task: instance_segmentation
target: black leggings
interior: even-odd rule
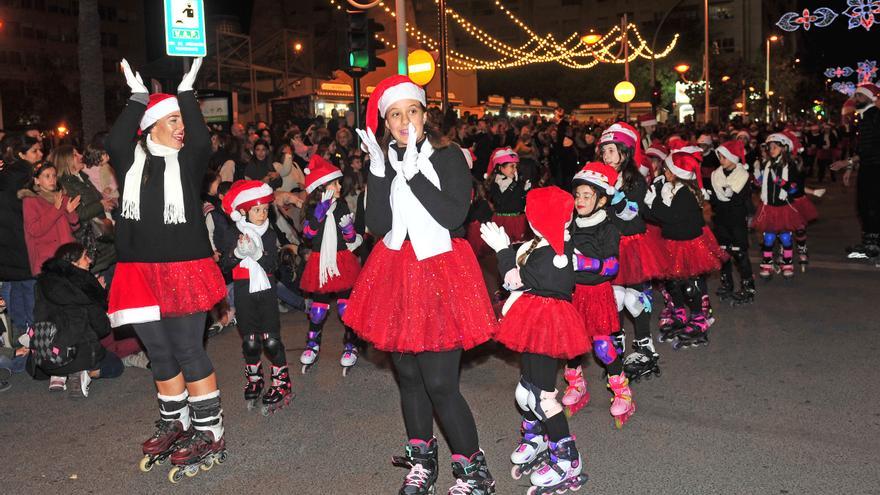
[[[335,293],[312,293],[313,301],[316,302],[330,305],[334,301],[341,299],[349,299],[352,290],[347,290]],[[348,326],[344,324],[344,329],[343,344],[353,343],[358,345],[360,342],[353,330]],[[316,333],[315,341],[320,345],[322,338],[321,333],[326,322],[326,319],[320,323],[309,322],[309,330]],[[337,314],[341,320],[341,316],[339,313],[337,302]],[[307,342],[312,337],[307,337]],[[328,313],[327,318],[331,317]]]
[[[452,453],[469,457],[480,449],[475,422],[469,406],[459,390],[459,368],[462,350],[453,350],[442,352],[424,352],[416,354],[394,353],[392,359],[399,382],[402,411],[407,434],[410,439],[430,440],[433,436],[433,421],[435,412],[439,423],[446,435]]]
[[[214,369],[203,344],[203,338],[205,330],[206,313],[202,312],[180,317],[167,317],[157,321],[135,324],[133,326],[137,335],[143,343],[150,360],[155,381],[168,381],[182,372],[187,383],[201,380],[212,374]]]
[[[556,386],[558,363],[557,359],[542,355],[529,353],[521,353],[521,372],[524,380],[544,391],[551,392],[556,391]],[[554,442],[570,436],[569,427],[565,414],[561,412],[548,418],[542,422],[549,439]],[[539,419],[532,411],[521,411],[526,420],[535,421]],[[540,408],[540,397],[537,403]]]

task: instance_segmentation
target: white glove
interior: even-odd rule
[[[356,234],[355,240],[354,241],[350,243],[346,243],[347,249],[352,252],[354,252],[358,247],[362,245],[363,241],[363,237],[359,234]]]
[[[370,155],[370,171],[374,176],[381,177],[385,177],[385,156],[371,128],[366,130],[354,129],[361,140],[361,149]]]
[[[519,268],[515,268],[510,270],[505,274],[504,279],[503,288],[509,291],[515,291],[523,286],[521,279]]]
[[[496,252],[498,252],[510,246],[510,239],[503,227],[500,227],[492,221],[487,223],[483,223],[480,227],[481,237],[484,241],[490,247]]]
[[[530,190],[532,188],[532,184],[529,179],[525,180],[523,187],[526,192]]]
[[[178,93],[180,93],[193,90],[193,86],[196,80],[198,72],[202,64],[203,58],[201,57],[196,57],[193,62],[189,71],[185,73],[178,87]]]
[[[252,240],[247,235],[242,238],[240,238],[234,251],[235,256],[241,259],[250,258],[257,262],[262,256],[262,252]]]
[[[331,204],[335,202],[335,191],[328,189],[322,193],[321,198],[321,202],[323,202],[330,201],[330,205]]]
[[[653,204],[653,203],[656,198],[656,192],[655,188],[652,184],[648,189],[644,199],[645,204],[650,208]]]
[[[344,215],[340,220],[338,225],[342,228],[348,227],[347,226],[352,224],[354,215],[353,213],[348,213],[350,214]]]
[[[822,188],[818,189],[814,189],[811,194],[817,198],[821,198],[825,194],[827,190],[825,188]]]
[[[134,73],[126,59],[122,59],[120,64],[123,70],[127,84],[133,93],[149,93],[149,92],[142,79],[139,73]]]
[[[419,152],[414,138],[416,134],[414,126],[411,122],[408,125],[408,141],[403,159],[403,167],[402,169],[404,177],[408,182],[419,170],[418,165],[418,156]]]

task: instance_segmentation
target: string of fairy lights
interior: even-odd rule
[[[542,37],[504,6],[500,0],[495,0],[494,6],[529,37],[521,46],[513,46],[494,37],[451,8],[446,7],[446,13],[463,32],[501,57],[493,60],[474,57],[447,47],[451,70],[499,70],[539,63],[557,63],[565,67],[575,69],[590,69],[601,63],[612,64],[622,64],[639,58],[648,59],[661,59],[670,54],[677,44],[680,35],[675,34],[670,42],[660,51],[653,52],[634,24],[630,23],[625,28],[625,33],[618,24],[593,43],[588,44],[580,34],[574,32],[560,43],[551,32]],[[406,34],[431,51],[439,49],[439,41],[407,22],[405,26]],[[380,0],[377,8],[392,18],[396,18],[395,10]],[[376,32],[375,38],[393,49],[397,44]],[[342,11],[341,0],[328,0],[330,4]],[[623,57],[622,43],[627,43],[628,55]]]

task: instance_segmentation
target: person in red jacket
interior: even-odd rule
[[[32,186],[21,190],[17,194],[22,201],[25,237],[31,270],[34,275],[39,274],[44,262],[53,256],[60,246],[74,241],[73,231],[79,228],[79,220],[75,211],[80,202],[79,196],[72,199],[58,191],[56,169],[52,163],[43,161],[34,166],[34,177]]]

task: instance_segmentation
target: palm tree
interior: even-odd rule
[[[82,110],[82,137],[85,144],[94,134],[106,129],[105,100],[102,57],[100,17],[98,11],[98,0],[80,0],[78,21],[79,33],[78,57],[80,76],[80,95]]]

